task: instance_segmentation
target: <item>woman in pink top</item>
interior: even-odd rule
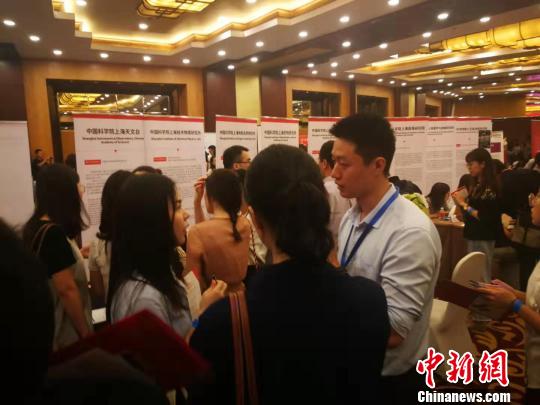
[[[243,217],[238,215],[242,201],[242,191],[240,183],[233,171],[225,169],[217,169],[207,179],[205,183],[205,200],[207,212],[214,215],[211,219],[198,223],[190,228],[188,235],[186,271],[193,271],[198,277],[203,291],[209,286],[213,278],[227,282],[229,292],[243,288],[243,281],[246,275],[249,255],[250,226],[248,221]],[[202,199],[203,193],[202,184],[198,183],[196,187],[196,199]]]

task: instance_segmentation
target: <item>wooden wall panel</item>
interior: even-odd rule
[[[371,85],[361,84],[356,84],[356,94],[361,95],[377,97],[386,98],[388,101],[388,117],[392,117],[395,116],[395,108],[394,93],[393,89],[388,87]]]
[[[180,101],[185,103],[185,112],[192,116],[204,116],[203,98],[202,73],[200,69],[125,65],[121,64],[30,60],[23,60],[23,69],[26,109],[31,149],[38,148],[44,149],[46,155],[52,155],[53,152],[46,81],[48,79],[75,80],[87,80],[135,83],[163,83],[185,85],[184,94],[179,94]]]
[[[488,96],[486,95],[484,99],[479,99],[477,96],[472,98],[468,97],[461,101],[456,101],[455,115],[460,116],[476,116],[499,117],[518,117],[525,116],[526,106],[525,95],[506,95]]]
[[[229,115],[236,116],[236,98],[235,73],[227,71],[204,71],[204,106],[205,128],[206,132],[215,132],[215,115]]]
[[[287,103],[286,80],[286,76],[282,75],[268,75],[262,74],[260,78],[261,113],[262,116],[266,116],[287,117]]]
[[[26,114],[24,88],[23,81],[22,66],[15,48],[10,44],[0,44],[0,120],[13,121],[26,120]]]
[[[288,76],[286,79],[286,86],[287,116],[292,118],[292,100],[293,90],[320,92],[336,93],[340,95],[340,116],[343,117],[350,115],[350,91],[348,82],[320,79],[313,79],[301,77]]]

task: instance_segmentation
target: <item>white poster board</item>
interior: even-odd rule
[[[170,116],[164,117],[149,116],[144,118],[145,145],[146,161],[148,165],[161,169],[162,173],[172,179],[177,185],[182,201],[182,207],[193,216],[193,204],[194,184],[197,179],[205,175],[206,169],[204,150],[204,118]]]
[[[26,121],[0,121],[0,190],[0,217],[10,225],[18,229],[23,226],[33,213],[34,206],[33,191],[33,183],[31,171],[30,151],[28,137],[27,125]]]
[[[228,148],[235,145],[243,146],[249,149],[252,160],[257,152],[257,119],[243,118],[216,115],[216,167],[223,168],[223,152]]]
[[[88,244],[95,236],[99,228],[101,211],[101,198],[103,186],[110,175],[117,170],[126,170],[131,171],[138,166],[146,164],[145,151],[144,116],[98,114],[73,114],[77,171],[80,177],[80,182],[86,187],[83,196],[83,201],[89,216],[89,228],[82,233],[83,246]]]
[[[396,138],[396,148],[391,168],[391,176],[399,176],[401,179],[413,181],[425,194],[425,169],[426,129],[430,119],[425,118],[413,119],[403,118],[389,119]]]
[[[457,186],[457,180],[454,174],[456,145],[455,136],[455,121],[444,118],[434,118],[427,121],[426,132],[425,163],[425,174],[424,179],[425,188],[421,190],[427,195],[435,183],[442,182],[448,184],[453,191]]]
[[[292,118],[262,117],[261,120],[261,130],[262,134],[261,139],[261,143],[258,149],[261,150],[273,144],[284,144],[298,148],[299,144],[299,120]]]
[[[308,151],[311,156],[318,160],[320,149],[325,142],[335,139],[333,138],[335,137],[328,132],[334,124],[342,118],[337,117],[308,117]]]

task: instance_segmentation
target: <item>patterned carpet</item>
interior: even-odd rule
[[[474,372],[475,381],[467,386],[458,384],[450,384],[443,379],[437,376],[436,381],[437,385],[435,389],[439,392],[461,389],[469,391],[484,392],[511,392],[512,404],[522,404],[525,391],[525,355],[524,351],[525,335],[525,325],[523,320],[515,315],[511,315],[503,321],[499,322],[492,321],[484,331],[481,331],[470,328],[472,338],[477,347],[480,355],[484,349],[491,353],[497,350],[502,349],[507,350],[508,354],[508,375],[510,382],[508,387],[501,387],[496,381],[489,384],[480,384],[477,379],[478,373],[476,368]]]

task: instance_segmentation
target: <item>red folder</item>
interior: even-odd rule
[[[98,347],[112,354],[123,355],[132,360],[161,387],[166,390],[177,389],[202,380],[209,375],[210,365],[203,358],[190,348],[186,342],[171,328],[160,319],[150,312],[145,310],[105,328],[92,335],[58,351],[52,354],[50,361],[51,366],[59,364],[76,357],[83,353]]]

